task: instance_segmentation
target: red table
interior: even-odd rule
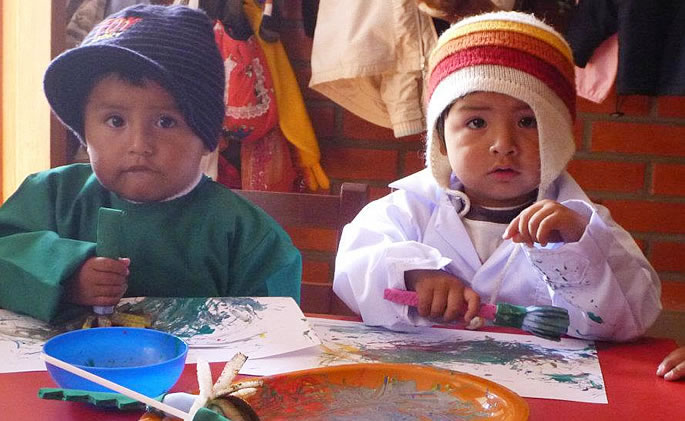
[[[664,357],[676,347],[675,341],[668,339],[644,338],[636,342],[623,344],[609,343],[597,343],[599,359],[603,374],[609,404],[591,404],[558,400],[525,398],[530,408],[530,420],[576,421],[588,419],[595,420],[666,420],[685,419],[685,381],[668,382],[655,375],[657,367]],[[142,412],[127,412],[105,411],[86,404],[39,399],[37,394],[40,387],[56,387],[46,372],[11,373],[0,374],[0,420],[41,420],[58,421],[81,420],[116,420],[136,421]],[[188,364],[175,387],[175,391],[197,391],[195,364]],[[219,374],[224,363],[211,364],[215,379]]]

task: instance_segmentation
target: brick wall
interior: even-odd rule
[[[612,117],[618,102],[613,92],[603,104],[596,104],[579,98],[576,131],[577,152],[568,169],[592,199],[610,208],[614,218],[633,235],[660,275],[663,282],[663,303],[665,309],[685,312],[685,97],[625,97],[620,106],[623,116]],[[304,33],[298,1],[288,0],[282,39],[298,78],[322,151],[322,164],[336,189],[344,180],[369,183],[373,198],[387,194],[387,183],[423,168],[422,137],[418,135],[395,139],[391,130],[376,126],[353,115],[307,87],[310,75],[309,60],[312,42]],[[327,250],[314,250],[305,257],[305,278],[327,282],[330,278],[332,244],[328,244]],[[291,232],[297,244],[304,249],[315,248],[318,233]]]

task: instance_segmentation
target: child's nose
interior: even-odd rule
[[[129,150],[130,153],[142,155],[148,155],[152,154],[153,150],[153,146],[150,131],[145,129],[144,127],[136,126],[134,125],[131,129],[130,133]]]
[[[490,147],[490,153],[494,154],[511,155],[517,152],[516,142],[514,136],[514,130],[508,127],[500,127],[495,131],[492,145]]]

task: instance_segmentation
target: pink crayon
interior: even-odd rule
[[[384,290],[384,299],[399,304],[407,305],[411,307],[418,307],[418,297],[417,292],[398,289],[388,288]],[[497,306],[492,304],[482,304],[479,311],[478,316],[488,320],[494,320],[497,310]]]
[[[529,332],[537,336],[552,340],[559,341],[561,336],[566,333],[569,323],[568,311],[564,308],[553,306],[530,306],[526,307],[504,303],[497,304],[482,304],[478,314],[482,319],[490,320],[496,325],[518,328]],[[413,307],[418,307],[418,296],[415,291],[409,291],[389,288],[384,290],[384,299],[399,304],[407,305]]]

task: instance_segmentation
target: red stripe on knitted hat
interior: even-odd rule
[[[447,42],[431,54],[429,64],[430,69],[445,58],[463,49],[487,46],[496,46],[518,50],[539,58],[540,59],[547,62],[557,68],[564,76],[568,81],[575,81],[574,68],[573,63],[560,51],[552,45],[538,38],[523,33],[500,31],[486,31],[484,32],[476,32],[463,36],[452,39]]]
[[[427,90],[428,94],[426,98],[430,100],[437,85],[450,74],[468,67],[480,65],[494,65],[513,68],[527,73],[540,80],[556,93],[559,98],[564,102],[575,121],[575,101],[576,97],[574,85],[569,81],[552,65],[538,58],[519,50],[496,46],[483,46],[460,50],[446,57],[433,68],[429,78]]]

